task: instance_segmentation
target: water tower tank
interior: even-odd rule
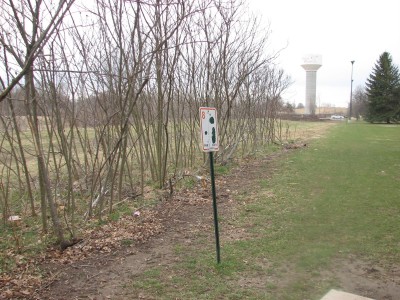
[[[305,114],[311,115],[315,115],[316,107],[316,85],[317,71],[322,65],[322,56],[320,55],[310,54],[303,57],[303,63],[301,66],[305,69],[306,73],[306,84],[305,107]]]

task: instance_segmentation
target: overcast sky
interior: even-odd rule
[[[304,105],[305,91],[305,72],[301,66],[303,57],[307,54],[322,54],[322,66],[317,73],[317,105],[328,103],[337,107],[342,106],[347,106],[350,98],[351,68],[351,61],[354,60],[353,85],[353,91],[358,86],[363,86],[380,54],[387,50],[392,56],[395,65],[400,66],[400,0],[366,0],[362,1],[350,0],[323,1],[319,0],[248,0],[251,10],[262,15],[264,24],[270,24],[271,34],[271,46],[276,49],[288,46],[282,52],[279,58],[280,64],[295,83],[283,96],[284,100],[297,104],[301,101]]]

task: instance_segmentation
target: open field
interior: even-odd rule
[[[344,116],[348,114],[348,108],[346,107],[317,107],[316,110],[316,114],[321,114],[325,115],[332,114],[337,114],[342,115]],[[296,114],[304,114],[305,109],[303,108],[298,108],[294,110]]]
[[[218,175],[217,190],[219,197],[222,265],[216,265],[211,212],[208,187],[196,186],[178,193],[165,204],[163,208],[165,231],[148,243],[130,246],[106,257],[100,256],[83,263],[78,263],[65,270],[44,295],[50,299],[72,287],[73,296],[124,299],[319,299],[330,289],[334,288],[376,299],[397,299],[400,294],[399,233],[400,189],[398,169],[400,165],[400,127],[359,123],[331,125],[324,135],[319,130],[319,138],[308,141],[307,146],[268,154],[231,167],[228,175]],[[71,285],[65,285],[67,279]]]

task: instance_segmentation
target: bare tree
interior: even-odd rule
[[[359,121],[360,117],[364,117],[367,112],[368,106],[368,96],[366,92],[364,87],[360,86],[357,86],[354,93],[353,98],[353,112],[357,119]]]
[[[290,79],[274,64],[278,53],[268,50],[269,30],[259,30],[260,22],[248,13],[243,1],[229,0],[207,0],[176,1],[146,0],[142,1],[102,0],[81,4],[72,12],[73,0],[60,2],[24,0],[17,4],[9,0],[1,14],[0,53],[1,68],[7,76],[0,79],[2,85],[0,122],[4,133],[0,144],[3,180],[5,186],[26,190],[30,200],[29,205],[33,216],[40,201],[43,230],[48,230],[47,213],[51,218],[55,234],[63,248],[72,244],[81,222],[94,216],[102,218],[105,212],[112,212],[116,204],[142,193],[147,182],[151,182],[161,189],[187,169],[199,168],[206,158],[200,151],[198,110],[200,106],[214,106],[218,109],[221,152],[215,158],[225,164],[237,154],[245,156],[253,153],[258,147],[282,137],[277,113],[282,93],[290,83]],[[14,204],[5,192],[0,199],[2,207],[12,210]],[[26,121],[27,126],[21,125],[21,118]],[[71,237],[66,238],[66,229]]]
[[[2,19],[5,21],[1,24],[0,43],[5,50],[3,61],[9,60],[13,60],[19,68],[12,69],[14,76],[7,81],[0,77],[3,86],[3,90],[0,94],[0,102],[4,100],[11,91],[31,70],[35,59],[43,47],[58,29],[65,15],[69,11],[75,0],[60,0],[57,7],[53,7],[52,3],[41,0],[35,2],[34,4],[27,0],[22,1],[17,4],[13,1],[2,1]],[[9,67],[2,66],[9,71],[11,71]],[[24,45],[24,49],[21,49],[19,45]],[[13,33],[18,33],[15,37]]]

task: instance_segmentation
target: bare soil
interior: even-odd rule
[[[152,226],[156,229],[147,236],[143,236],[139,239],[133,239],[132,245],[118,246],[108,246],[108,253],[99,252],[77,261],[65,263],[56,260],[49,264],[41,265],[48,278],[36,292],[33,298],[40,299],[154,299],[151,295],[141,294],[132,295],[126,286],[137,276],[155,266],[162,266],[167,267],[181,260],[180,254],[176,251],[175,246],[179,244],[187,244],[195,247],[199,244],[198,233],[206,234],[209,241],[210,251],[214,251],[214,239],[211,196],[209,186],[203,186],[199,183],[196,187],[179,191],[161,201],[154,211],[146,218],[145,213],[137,218],[144,218],[142,223],[131,223],[132,228],[127,230],[135,231],[134,226],[141,224]],[[321,276],[338,278],[340,285],[345,291],[376,299],[400,299],[400,265],[384,267],[377,263],[361,261],[356,257],[349,257],[348,259],[337,261],[334,269],[323,272]],[[240,204],[233,200],[237,194],[248,193],[250,200],[259,178],[266,178],[273,175],[275,157],[281,154],[276,154],[267,157],[247,160],[232,170],[228,176],[218,176],[217,181],[218,207],[220,215],[224,215],[225,241],[241,239],[246,239],[246,228],[237,228],[229,220],[237,215]],[[250,288],[262,288],[262,282],[266,282],[268,278],[262,278],[262,274],[258,273],[256,278],[243,278],[238,281],[238,285]],[[295,272],[288,266],[286,279],[268,277],[280,288],[296,277]],[[83,247],[78,243],[75,247]],[[287,151],[298,151],[292,149]]]

